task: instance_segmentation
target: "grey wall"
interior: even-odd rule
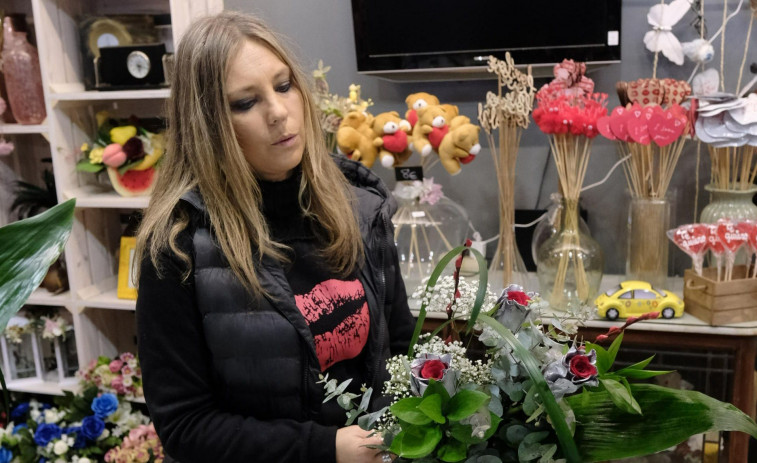
[[[227,9],[258,14],[277,30],[291,39],[305,69],[315,69],[319,59],[332,68],[328,75],[331,91],[346,96],[350,83],[362,85],[362,95],[374,99],[373,114],[393,110],[403,113],[406,107],[403,99],[410,93],[424,91],[437,95],[442,102],[458,105],[461,113],[476,119],[478,102],[484,101],[487,90],[496,91],[496,80],[477,81],[396,83],[357,73],[350,2],[343,0],[294,1],[288,0],[224,0]],[[483,150],[473,163],[464,166],[461,174],[451,178],[439,164],[426,174],[443,185],[445,194],[465,207],[474,225],[485,238],[495,236],[498,224],[496,179],[491,155],[482,136]],[[582,207],[588,210],[590,230],[605,251],[605,273],[622,273],[625,267],[624,234],[628,203],[624,176],[618,168],[606,183],[582,194]],[[652,75],[653,56],[643,45],[642,38],[648,27],[646,19],[647,10],[659,0],[624,0],[622,15],[622,63],[596,69],[589,75],[595,80],[596,89],[610,94],[610,108],[619,104],[614,89],[617,80],[633,80]],[[515,197],[516,208],[546,208],[551,193],[557,190],[557,179],[553,161],[549,158],[547,137],[533,124],[524,134],[518,158]],[[694,203],[698,192],[698,210],[710,200],[703,187],[709,177],[709,159],[705,147],[701,152],[698,190],[696,186],[696,142],[690,142],[681,157],[670,190],[675,196],[673,226],[694,221]],[[725,73],[726,89],[734,92],[750,15],[744,10],[728,23],[726,37],[726,60]],[[613,143],[598,137],[593,147],[591,164],[585,180],[587,185],[602,179],[618,158]],[[723,1],[705,0],[705,14],[709,34],[714,34],[722,22]],[[661,57],[657,76],[687,79],[694,68],[688,60],[681,68]],[[688,23],[694,15],[689,13],[674,30],[682,42],[699,37]],[[680,274],[691,262],[681,251],[671,251],[674,272]],[[753,31],[747,63],[757,61],[757,31]],[[377,164],[373,168],[390,186],[394,186],[393,173]],[[716,57],[712,65],[719,65],[720,39],[715,42]],[[726,0],[732,11],[738,4],[738,0]],[[746,70],[742,85],[754,76]],[[537,88],[547,81],[537,80]],[[494,246],[490,245],[488,250],[490,256]]]

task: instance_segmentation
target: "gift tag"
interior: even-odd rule
[[[748,234],[744,231],[737,230],[737,224],[731,221],[719,221],[717,225],[717,234],[722,244],[729,253],[734,253],[742,246],[748,242]]]
[[[657,145],[662,147],[670,144],[679,138],[685,129],[685,125],[671,113],[668,112],[664,114],[656,113],[652,115],[649,121],[649,133],[652,139]]]

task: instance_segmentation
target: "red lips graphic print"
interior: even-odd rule
[[[353,358],[359,355],[367,341],[369,329],[369,312],[364,290],[359,280],[346,281],[331,279],[318,284],[308,293],[295,296],[296,305],[305,318],[313,335],[322,372],[340,361]]]

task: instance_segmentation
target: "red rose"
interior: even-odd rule
[[[521,291],[508,291],[507,296],[507,300],[512,300],[521,305],[525,306],[529,303],[530,299],[525,292]]]
[[[433,360],[428,360],[424,363],[420,373],[421,378],[426,379],[431,379],[440,380],[443,378],[444,370],[449,366],[440,360],[432,359]]]
[[[597,375],[597,370],[595,366],[591,364],[588,356],[582,355],[576,355],[571,358],[569,366],[570,366],[570,372],[575,376],[581,379],[588,378]]]

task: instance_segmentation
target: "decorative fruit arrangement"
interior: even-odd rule
[[[148,124],[134,117],[124,122],[110,118],[107,113],[102,112],[97,114],[98,130],[95,141],[91,147],[86,142],[80,149],[86,155],[76,166],[77,170],[95,173],[107,170],[112,186],[121,196],[137,196],[150,194],[156,178],[156,170],[164,152],[164,135],[147,129]]]

